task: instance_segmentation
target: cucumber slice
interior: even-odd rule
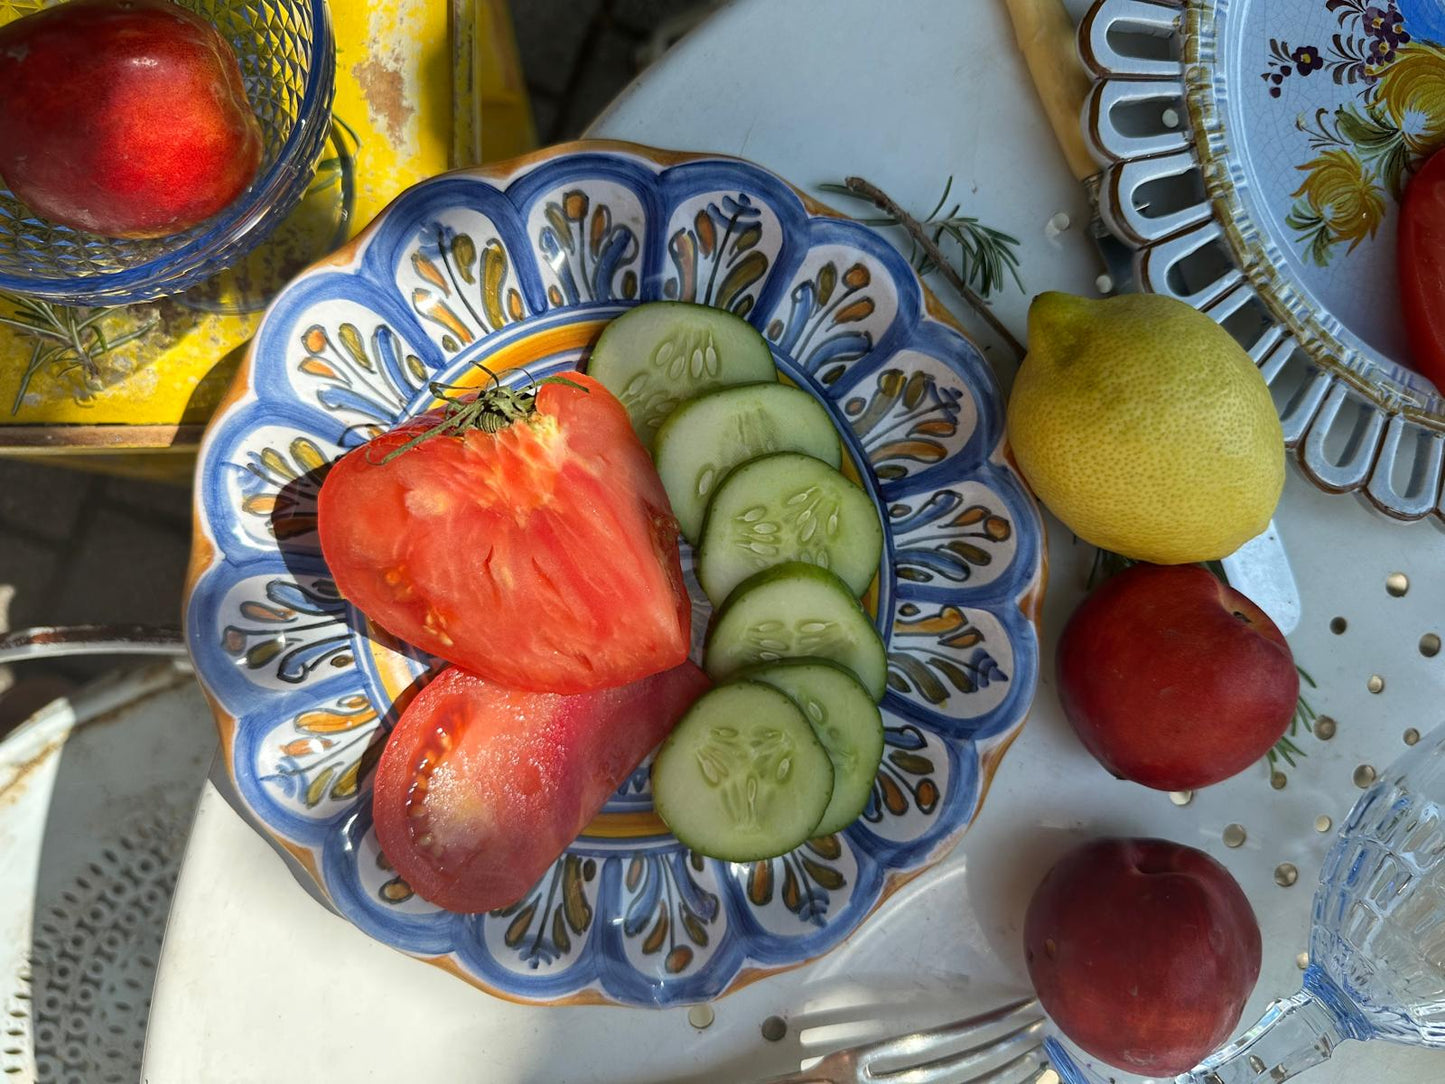
[[[705,391],[734,384],[776,381],[776,370],[770,348],[760,334],[742,318],[713,307],[675,302],[654,302],[637,306],[611,322],[599,338],[588,361],[587,372],[621,400],[641,441],[650,451],[657,428],[680,403]]]
[[[738,863],[761,860],[787,853],[809,839],[829,803],[834,781],[830,757],[795,703],[772,686],[751,682],[740,682],[711,689],[693,704],[659,750],[651,770],[654,808],[679,841],[701,854]]]
[[[880,710],[867,691],[849,671],[833,662],[809,658],[784,660],[749,668],[740,673],[737,678],[769,684],[785,694],[799,707],[828,752],[835,773],[831,801],[812,834],[818,837],[840,831],[854,822],[866,807],[884,750],[884,729]]]
[[[874,502],[859,488],[831,466],[805,454],[786,452],[753,459],[734,469],[719,485],[708,508],[698,554],[698,580],[710,599],[717,605],[744,579],[761,570],[784,562],[803,561],[836,572],[856,596],[865,593],[877,570],[883,547],[883,528]]]
[[[719,482],[735,466],[764,454],[787,451],[802,452],[835,467],[841,466],[841,451],[837,431],[826,409],[807,391],[780,383],[765,383],[715,390],[683,403],[664,421],[654,440],[654,455],[658,471],[684,536],[695,545],[702,529],[708,502]]]
[[[716,615],[705,645],[704,668],[715,681],[726,681],[747,666],[786,658],[811,657],[832,660],[852,671],[876,702],[882,699],[886,687],[887,663],[885,648],[873,624],[846,584],[831,572],[806,563],[793,562],[753,575],[732,593]]]

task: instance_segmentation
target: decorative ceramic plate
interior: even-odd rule
[[[1428,155],[1445,144],[1445,9],[1435,0],[1187,0],[1183,3],[1098,0],[1080,27],[1080,52],[1099,78],[1085,108],[1085,128],[1106,165],[1100,188],[1100,214],[1113,231],[1138,249],[1135,266],[1141,288],[1179,297],[1219,320],[1248,347],[1274,390],[1287,438],[1311,479],[1330,491],[1359,491],[1381,510],[1402,520],[1445,515],[1441,486],[1445,444],[1445,400],[1431,383],[1407,367],[1394,265],[1398,199],[1405,183]]]
[[[835,947],[892,891],[946,853],[977,814],[993,771],[1024,720],[1038,676],[1036,617],[1043,586],[1042,530],[1035,507],[1004,454],[1001,397],[984,359],[922,287],[904,259],[869,229],[832,215],[771,174],[744,162],[596,142],[554,149],[502,167],[443,176],[410,189],[350,246],[297,278],[272,305],[201,451],[187,635],[195,665],[213,701],[235,789],[256,822],[312,875],[334,909],[374,937],[503,995],[524,1000],[658,1004],[704,999]],[[535,376],[578,365],[608,320],[637,302],[664,297],[720,306],[747,317],[767,336],[783,376],[816,395],[837,421],[851,463],[887,525],[885,555],[867,602],[889,650],[885,756],[867,811],[856,825],[770,862],[735,866],[688,853],[652,814],[646,769],[640,769],[524,901],[500,913],[458,916],[428,905],[389,869],[372,832],[368,775],[401,698],[438,664],[373,627],[338,595],[315,541],[314,495],[330,460],[433,404],[429,381],[477,382],[481,363],[516,380],[521,364]],[[707,605],[693,582],[695,639],[706,627]]]

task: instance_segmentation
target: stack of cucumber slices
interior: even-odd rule
[[[640,438],[651,451],[683,534],[696,548],[696,577],[716,609],[705,646],[704,668],[718,684],[689,710],[658,753],[651,772],[656,810],[680,841],[703,855],[740,862],[770,858],[850,825],[866,807],[884,747],[879,703],[885,691],[886,657],[883,642],[857,598],[868,590],[881,560],[884,533],[873,500],[841,472],[842,451],[833,420],[808,392],[779,382],[770,348],[751,324],[721,309],[659,301],[639,306],[610,323],[593,350],[587,371],[622,401]]]

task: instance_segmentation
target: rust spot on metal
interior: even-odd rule
[[[30,779],[49,759],[63,748],[72,733],[81,729],[100,728],[121,719],[138,706],[195,680],[188,672],[174,669],[167,663],[157,663],[134,671],[129,679],[139,684],[158,679],[168,670],[173,674],[172,679],[159,687],[149,689],[122,704],[89,718],[77,720],[66,731],[47,744],[34,756],[18,764],[9,780],[0,785],[0,807],[18,801]]]
[[[132,684],[145,684],[153,680],[159,681],[169,675],[165,683],[149,689],[105,711],[84,719],[77,720],[71,731],[99,729],[125,718],[137,707],[191,683],[195,679],[189,672],[173,668],[170,663],[157,663],[132,671],[127,677]]]
[[[10,780],[0,787],[0,807],[17,801],[24,791],[27,781],[66,743],[63,736],[49,743],[33,757],[19,764]]]
[[[353,75],[360,88],[374,122],[385,129],[394,144],[400,144],[407,124],[416,110],[406,102],[404,78],[400,70],[377,56],[353,65]]]

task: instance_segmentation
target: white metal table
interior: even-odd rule
[[[313,902],[269,845],[240,819],[213,785],[205,789],[181,877],[154,998],[144,1078],[151,1084],[334,1079],[517,1082],[748,1081],[797,1067],[799,1053],[827,1040],[818,1025],[867,1017],[872,1034],[908,1029],[977,1011],[1024,987],[1020,924],[1029,893],[1055,856],[1085,837],[1103,834],[1162,835],[1206,849],[1229,865],[1256,904],[1267,945],[1264,970],[1246,1017],[1298,985],[1310,893],[1329,836],[1316,830],[1316,817],[1341,818],[1359,793],[1351,779],[1360,763],[1383,765],[1401,749],[1404,729],[1438,725],[1445,658],[1421,654],[1421,635],[1445,632],[1445,539],[1432,525],[1387,523],[1349,498],[1326,496],[1292,473],[1277,520],[1299,583],[1304,617],[1290,642],[1319,685],[1311,700],[1338,723],[1333,740],[1300,739],[1310,755],[1278,791],[1257,768],[1175,806],[1168,796],[1114,780],[1086,755],[1060,714],[1051,681],[1053,637],[1082,592],[1091,553],[1050,521],[1051,582],[1045,614],[1043,681],[1032,718],[1002,765],[977,824],[950,858],[897,894],[840,949],[811,965],[745,987],[690,1017],[688,1009],[538,1008],[500,1001],[378,944]],[[805,187],[859,173],[914,209],[931,208],[948,176],[969,212],[1019,237],[1026,288],[1090,292],[1100,269],[1086,235],[1087,203],[1056,149],[1014,45],[1002,4],[987,0],[789,0],[741,0],[718,14],[624,92],[593,128],[594,135],[745,156]],[[1445,1078],[1445,1054],[1352,1044],[1309,1078],[1316,1084],[1411,1084]],[[1022,334],[1027,297],[1015,291],[998,300],[998,315]],[[981,330],[978,335],[1006,383],[1013,363]],[[759,1024],[775,1015],[789,1025],[782,1041],[765,1041]],[[1386,576],[1404,571],[1411,585],[1401,598],[1386,592]],[[1244,826],[1243,846],[1224,846],[1225,824]],[[1368,691],[1371,676],[1384,678],[1383,692]]]

